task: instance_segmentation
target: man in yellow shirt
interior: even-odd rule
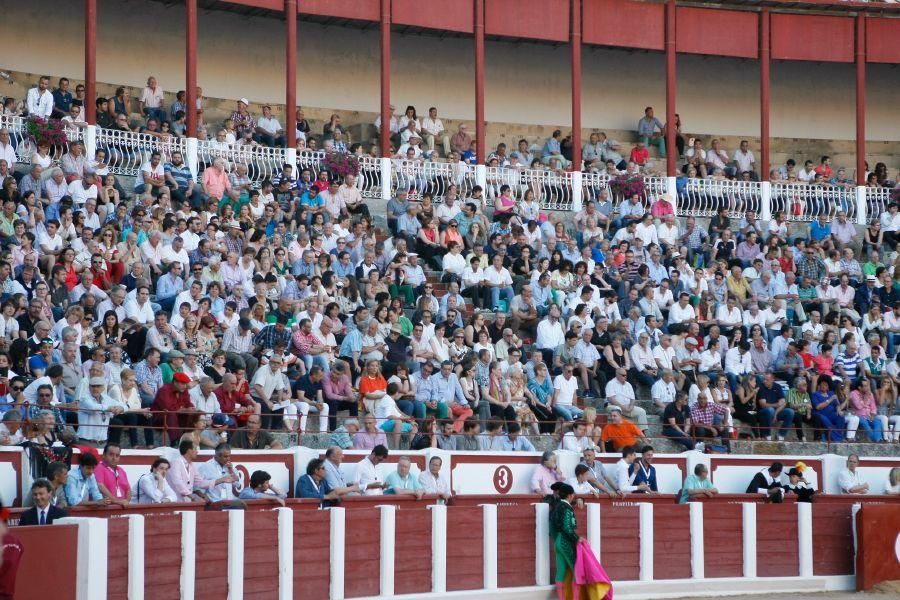
[[[731,275],[727,278],[726,283],[729,293],[735,296],[743,308],[746,308],[751,298],[750,282],[744,277],[740,266],[733,266]]]

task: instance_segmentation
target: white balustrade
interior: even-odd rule
[[[186,151],[186,143],[185,138],[170,137],[164,138],[149,134],[98,128],[96,136],[96,147],[106,151],[110,172],[118,175],[135,176],[139,174],[142,164],[148,160],[153,152],[160,152],[162,163],[170,160],[173,153],[178,151],[185,155]]]
[[[747,210],[752,210],[759,216],[762,205],[762,188],[760,182],[753,182],[705,179],[687,179],[678,193],[678,206],[679,214],[700,217],[712,217],[722,208],[726,208],[729,216],[737,218],[742,217]]]
[[[469,196],[475,184],[475,171],[472,166],[461,163],[451,163],[414,160],[407,160],[393,159],[391,175],[391,194],[395,195],[398,190],[407,190],[411,199],[421,199],[423,194],[429,193],[436,202],[443,199],[451,185],[456,186],[458,190],[458,195],[462,198]]]
[[[811,221],[822,215],[829,219],[833,219],[839,212],[844,211],[852,222],[856,220],[857,211],[856,188],[852,187],[829,185],[820,185],[800,183],[771,183],[771,210],[773,215],[782,210],[789,221]]]

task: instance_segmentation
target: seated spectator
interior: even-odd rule
[[[382,495],[387,485],[379,474],[377,467],[388,457],[388,450],[385,445],[380,444],[375,446],[370,454],[357,463],[354,481],[361,493],[368,496],[375,495]]]
[[[782,487],[782,475],[783,467],[782,463],[775,461],[769,467],[756,473],[747,487],[746,493],[751,494],[760,494],[766,496],[767,499],[781,499],[784,495],[784,491]]]
[[[609,409],[609,420],[602,430],[601,441],[606,451],[610,452],[619,451],[626,447],[633,447],[644,442],[644,432],[636,425],[632,422],[624,418],[621,410],[617,407],[613,407]]]
[[[31,490],[31,495],[33,506],[22,513],[19,519],[19,526],[26,526],[51,525],[56,520],[69,516],[67,511],[51,504],[52,485],[46,478],[38,478],[32,483]]]
[[[411,475],[410,471],[411,465],[410,457],[402,456],[398,460],[397,469],[388,475],[385,481],[385,494],[404,495],[409,495],[414,496],[417,500],[422,498],[425,492],[423,487],[417,478]]]
[[[693,499],[711,498],[718,494],[718,490],[714,487],[708,477],[708,467],[702,463],[698,463],[694,468],[694,473],[685,478],[678,500],[679,504],[685,503]]]
[[[167,481],[167,475],[170,468],[170,464],[168,460],[164,458],[158,458],[153,463],[149,473],[142,474],[136,484],[135,503],[140,504],[154,504],[178,501],[177,495]]]
[[[644,492],[658,492],[658,488],[655,467],[651,466],[654,452],[652,446],[647,445],[641,448],[641,457],[632,464],[631,473],[634,485],[646,484],[647,488]]]
[[[98,487],[94,472],[99,462],[95,454],[88,452],[80,455],[78,467],[72,469],[69,473],[66,485],[66,497],[68,505],[72,507],[78,506],[95,508],[104,507],[110,505],[110,500],[104,497]]]
[[[109,503],[125,507],[132,501],[132,490],[125,470],[119,466],[122,449],[117,444],[107,443],[104,448],[100,463],[96,468],[94,474],[98,488],[103,496]]]
[[[242,490],[239,496],[240,500],[269,500],[284,506],[286,495],[278,490],[271,482],[271,475],[265,471],[257,470],[251,474],[249,485]]]
[[[332,489],[327,480],[325,463],[324,459],[314,458],[307,464],[306,475],[298,480],[295,493],[295,497],[300,498],[315,498],[319,500],[321,506],[325,506],[334,505],[340,498],[339,493]]]
[[[259,414],[254,414],[249,417],[245,428],[239,429],[232,435],[229,442],[232,447],[238,449],[280,449],[283,447],[281,442],[277,440],[271,432],[261,429],[261,418]]]
[[[358,495],[360,490],[357,484],[352,482],[347,482],[341,469],[341,465],[343,461],[343,448],[338,446],[331,446],[326,450],[324,463],[325,471],[324,476],[327,483],[333,493],[337,494],[338,498],[348,495]]]
[[[545,496],[551,494],[551,485],[555,483],[564,481],[564,477],[559,467],[556,455],[551,451],[545,451],[542,455],[539,465],[532,476],[530,486],[533,493]]]
[[[425,495],[436,495],[439,500],[449,501],[452,497],[452,491],[448,479],[441,471],[443,460],[438,456],[433,456],[429,459],[427,471],[423,471],[419,474],[418,481]]]
[[[839,476],[839,486],[842,493],[863,495],[869,493],[870,489],[869,484],[862,480],[857,470],[860,461],[859,456],[854,453],[847,457],[846,468],[842,470]]]
[[[639,483],[635,483],[637,474],[632,472],[632,466],[636,459],[636,453],[633,447],[629,445],[621,449],[621,454],[622,458],[616,463],[615,470],[616,482],[619,490],[625,493],[647,492],[651,489],[649,485],[645,480]]]

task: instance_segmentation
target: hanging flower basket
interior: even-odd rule
[[[322,161],[322,168],[330,173],[333,179],[343,181],[347,175],[357,176],[360,171],[360,166],[358,158],[354,155],[349,153],[330,152],[326,153]]]
[[[33,115],[28,117],[25,124],[26,130],[29,136],[36,145],[47,145],[51,147],[66,147],[69,141],[67,137],[63,123],[57,119],[44,119]]]
[[[640,175],[622,175],[612,178],[609,182],[609,188],[613,196],[621,199],[630,198],[636,195],[643,197],[645,190],[644,178]]]

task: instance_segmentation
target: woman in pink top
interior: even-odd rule
[[[517,207],[515,199],[511,197],[511,189],[509,185],[502,185],[500,189],[500,194],[494,204],[493,220],[496,221],[504,216],[509,217],[513,217],[516,213],[516,209]]]
[[[537,468],[531,480],[531,488],[533,493],[544,495],[548,495],[552,493],[550,486],[555,483],[563,481],[564,478],[558,466],[556,455],[551,451],[545,451],[541,458],[541,463]]]
[[[877,416],[877,407],[874,395],[871,390],[870,381],[866,378],[862,378],[851,393],[850,398],[851,411],[859,420],[859,427],[863,429],[871,442],[884,442],[882,421]]]

